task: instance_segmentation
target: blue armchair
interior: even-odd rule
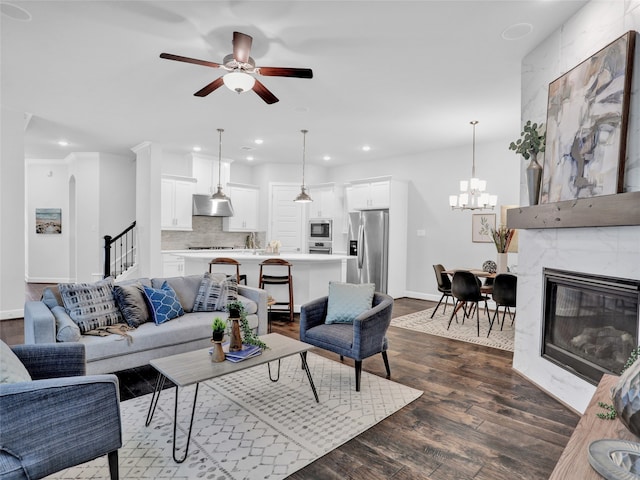
[[[20,345],[10,347],[25,366],[34,381],[0,384],[0,476],[3,480],[26,479],[35,480],[75,465],[81,464],[107,454],[111,479],[118,480],[118,449],[122,446],[118,378],[114,375],[85,376],[85,352],[83,344],[69,343]]]
[[[356,391],[360,391],[360,383],[362,367],[362,360],[378,353],[382,355],[388,378],[390,377],[390,369],[387,354],[388,342],[385,334],[390,324],[393,305],[393,298],[385,294],[376,292],[373,298],[373,305],[371,309],[359,315],[352,324],[336,323],[328,324],[324,323],[327,313],[328,295],[302,305],[300,313],[300,340],[304,342],[340,355],[341,361],[345,356],[355,361]]]

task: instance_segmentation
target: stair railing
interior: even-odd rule
[[[136,220],[122,232],[114,237],[107,235],[104,236],[104,270],[103,274],[104,278],[111,276],[116,277],[135,264],[136,260],[137,238],[135,226],[136,226]]]

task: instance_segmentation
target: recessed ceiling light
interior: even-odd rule
[[[533,30],[533,26],[529,23],[517,23],[508,27],[502,32],[501,37],[506,40],[517,40],[522,38],[530,34]]]
[[[63,139],[62,139],[57,142],[59,144],[57,145],[63,146],[67,146],[69,145],[68,141],[67,141]]]
[[[371,147],[369,145],[366,145],[362,146],[362,151],[363,151],[367,152],[370,151]]]
[[[26,10],[22,7],[10,3],[4,2],[0,2],[0,12],[5,16],[12,19],[22,21],[29,21],[32,19],[32,15]]]
[[[263,144],[263,140],[258,138],[259,139],[255,139],[254,143],[259,145]]]
[[[254,159],[254,157],[252,156],[247,156],[246,159],[248,161],[253,161]]]
[[[202,150],[200,146],[197,145],[193,147],[193,151],[198,152],[200,152]]]
[[[331,157],[328,155],[324,155],[323,158],[323,160],[327,161],[331,160]]]

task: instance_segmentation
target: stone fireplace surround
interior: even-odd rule
[[[587,273],[640,280],[640,226],[565,228],[540,228],[520,229],[519,234],[517,315],[513,364],[514,369],[554,397],[579,413],[583,413],[595,390],[595,386],[543,358],[541,354],[544,292],[543,268],[547,267]],[[639,208],[637,203],[629,208]]]

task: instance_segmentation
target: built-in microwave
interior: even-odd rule
[[[308,223],[308,241],[332,241],[332,219],[311,219]]]

